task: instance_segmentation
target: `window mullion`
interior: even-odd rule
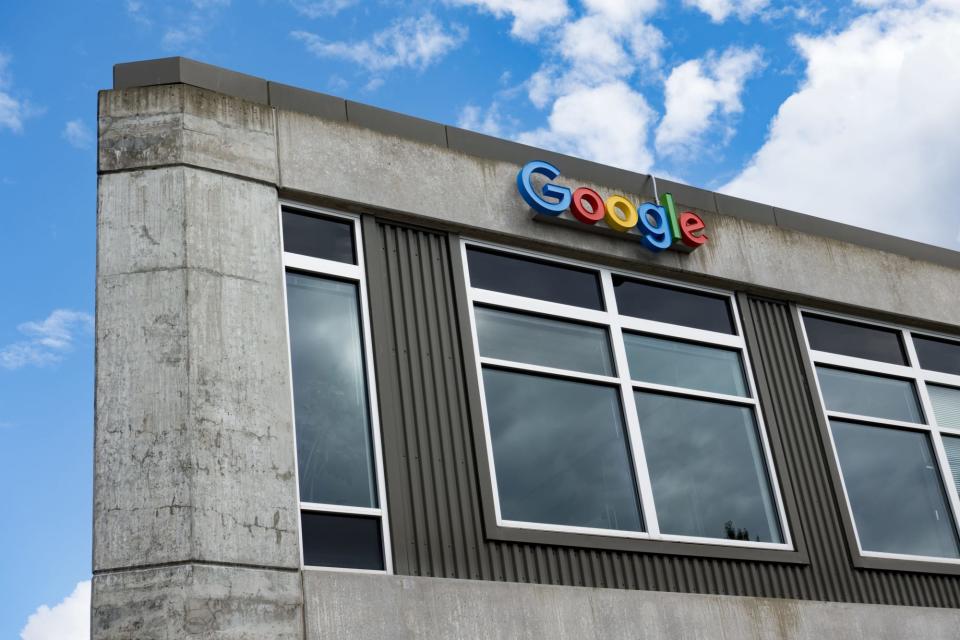
[[[957,533],[960,522],[960,499],[942,440],[941,433],[922,371],[910,330],[903,330],[903,338],[909,361],[917,375],[916,384],[921,404],[931,430],[931,438],[940,473],[941,481],[944,485],[952,513],[952,520],[955,533]]]
[[[636,480],[640,494],[643,518],[647,532],[652,536],[658,536],[660,532],[654,501],[652,484],[647,466],[637,413],[632,382],[630,376],[626,351],[610,272],[603,269],[601,273],[602,287],[609,321],[611,342],[617,374],[620,380],[621,400],[626,421]]]

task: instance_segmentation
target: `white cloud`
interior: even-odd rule
[[[723,23],[730,15],[736,15],[740,20],[745,21],[766,8],[770,0],[684,0],[684,6],[697,8],[707,14],[714,23]]]
[[[546,28],[560,23],[569,15],[570,10],[566,0],[446,0],[448,4],[463,6],[472,6],[489,13],[498,18],[511,17],[513,21],[510,34],[520,39],[530,41],[534,39]]]
[[[652,163],[652,157],[648,149],[647,137],[650,124],[655,116],[644,98],[622,81],[613,81],[599,86],[572,91],[558,98],[554,103],[548,119],[548,126],[519,135],[519,142],[544,147],[560,152],[597,160],[623,168],[646,170]]]
[[[77,584],[73,592],[62,601],[52,607],[41,605],[28,619],[26,624],[20,633],[20,640],[90,640],[90,613],[91,581],[84,581]]]
[[[189,0],[186,7],[167,10],[168,21],[161,38],[161,47],[168,51],[181,54],[199,55],[197,47],[202,46],[206,41],[207,34],[216,26],[221,10],[230,6],[232,0]]]
[[[85,149],[89,147],[93,141],[93,134],[84,122],[80,119],[76,119],[66,122],[62,135],[70,145],[78,149]]]
[[[207,32],[207,27],[202,24],[201,20],[189,18],[187,24],[177,27],[170,27],[164,33],[161,40],[161,46],[168,51],[181,51],[191,46],[195,43],[201,41]]]
[[[687,61],[674,68],[665,82],[665,114],[658,127],[655,139],[657,151],[669,155],[688,151],[712,128],[728,124],[725,120],[742,111],[741,95],[746,80],[760,68],[762,61],[759,49],[746,50],[732,46],[718,56],[712,51],[703,58]]]
[[[23,122],[27,115],[27,107],[23,102],[13,97],[9,91],[12,84],[12,79],[8,69],[11,57],[0,52],[0,129],[6,128],[15,133],[21,132],[23,128]]]
[[[465,40],[467,33],[465,28],[455,24],[446,28],[431,14],[427,13],[420,17],[399,19],[385,29],[374,34],[368,40],[328,41],[312,33],[294,30],[291,35],[304,43],[308,51],[319,57],[325,57],[345,59],[373,71],[387,71],[402,67],[424,69],[440,59],[457,47]]]
[[[87,313],[65,309],[56,309],[45,320],[25,322],[18,326],[18,331],[24,335],[26,339],[11,343],[0,348],[0,368],[12,370],[30,365],[43,366],[60,361],[65,353],[70,351],[78,334],[90,333],[93,326],[93,318]]]
[[[458,119],[458,127],[498,137],[505,137],[510,130],[515,130],[517,126],[516,120],[502,114],[499,102],[494,102],[487,110],[475,105],[469,105],[463,108]]]
[[[960,25],[960,9],[955,0],[940,0],[913,9],[885,8],[860,16],[842,31],[817,37],[800,37],[795,41],[806,62],[806,76],[800,89],[784,102],[770,125],[767,140],[739,176],[720,189],[724,192],[924,241],[960,245],[960,223],[955,204],[960,198],[960,127],[956,126],[960,108],[960,47],[956,46]]]
[[[646,21],[659,6],[659,0],[583,0],[584,13],[576,19],[565,22],[558,30],[550,47],[553,61],[542,66],[527,81],[528,97],[536,107],[550,109],[546,126],[515,135],[520,141],[544,146],[553,150],[638,171],[648,171],[653,161],[648,145],[649,128],[655,120],[655,115],[642,94],[631,86],[630,81],[641,70],[654,79],[659,76],[660,52],[667,43],[661,32]]]
[[[143,2],[140,0],[127,0],[125,4],[128,16],[137,23],[145,27],[149,27],[152,23],[150,19],[146,16]]]
[[[310,19],[333,16],[350,7],[357,4],[358,0],[290,0],[290,5],[299,13]]]

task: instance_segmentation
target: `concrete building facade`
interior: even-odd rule
[[[960,341],[960,253],[576,159],[178,58],[116,65],[113,88],[99,94],[96,419],[92,639],[536,638],[956,638],[960,633]],[[633,233],[599,233],[564,214],[550,224],[518,194],[518,171],[536,159],[560,169],[558,184],[625,196],[627,209],[672,194],[677,209],[702,219],[708,241],[694,251],[649,251]]]

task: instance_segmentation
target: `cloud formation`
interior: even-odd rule
[[[328,41],[312,33],[304,31],[293,31],[291,36],[304,43],[308,51],[321,58],[338,58],[352,62],[372,72],[382,72],[400,68],[410,68],[422,70],[441,59],[448,53],[462,44],[468,34],[466,28],[456,24],[445,27],[433,14],[427,13],[417,18],[409,17],[396,20],[388,27],[374,34],[366,40]]]
[[[960,201],[960,127],[955,126],[960,108],[960,49],[956,46],[960,27],[960,7],[953,0],[935,0],[911,9],[894,2],[857,18],[844,30],[815,37],[797,37],[796,44],[806,62],[806,75],[799,90],[783,102],[771,124],[766,141],[740,174],[719,190],[724,192],[852,224],[960,248],[960,220],[950,203]]]
[[[746,80],[762,66],[761,52],[757,48],[746,50],[736,47],[730,47],[718,56],[713,51],[702,59],[689,60],[673,68],[665,84],[665,114],[657,129],[655,138],[657,151],[668,155],[682,154],[698,143],[709,129],[717,127],[726,127],[725,137],[729,138],[734,133],[730,123],[730,117],[742,111],[741,96]]]
[[[18,330],[26,338],[0,348],[0,368],[13,370],[28,366],[43,366],[59,362],[65,354],[72,350],[77,336],[91,332],[93,327],[93,317],[84,312],[58,308],[43,320],[26,322],[18,326]]]
[[[640,94],[623,81],[615,80],[602,85],[571,91],[557,98],[553,105],[545,127],[519,134],[520,142],[590,159],[599,159],[611,165],[628,168],[646,168],[652,165],[653,159],[647,144],[648,128],[655,118],[655,113]]]
[[[552,57],[561,62],[544,64],[527,81],[528,97],[535,106],[549,109],[546,126],[514,135],[519,141],[633,170],[648,171],[654,159],[648,144],[649,131],[657,116],[641,92],[629,82],[640,70],[656,76],[661,62],[660,50],[666,45],[664,35],[646,21],[659,6],[658,0],[583,0],[584,12],[575,19],[564,22],[557,32],[551,48]]]
[[[568,17],[570,10],[566,0],[447,0],[447,4],[463,6],[473,6],[498,18],[508,17],[512,18],[511,34],[521,40],[532,41],[546,28],[556,25]]]
[[[230,6],[232,0],[190,0],[187,8],[168,9],[168,13],[175,17],[164,30],[161,40],[161,47],[167,51],[179,53],[195,53],[197,45],[202,45],[209,31],[216,25],[218,14],[221,10]],[[128,4],[128,13],[135,20],[143,24],[150,24],[140,6],[136,11],[131,11]],[[144,18],[148,21],[143,23]]]
[[[732,15],[736,15],[740,20],[745,21],[767,8],[770,0],[684,0],[684,6],[696,8],[707,14],[714,23],[722,23]]]
[[[290,5],[299,13],[310,19],[333,16],[346,9],[358,3],[359,0],[290,0]]]
[[[62,133],[63,138],[72,146],[78,149],[86,149],[90,147],[93,141],[93,134],[84,122],[78,118],[67,122]]]
[[[73,592],[62,601],[54,606],[42,605],[29,617],[26,624],[20,633],[20,640],[90,640],[90,613],[91,581],[84,581],[77,584]]]
[[[29,114],[28,105],[11,94],[12,79],[9,68],[12,57],[6,54],[0,53],[0,130],[7,129],[15,133],[21,132],[23,128],[23,122]]]

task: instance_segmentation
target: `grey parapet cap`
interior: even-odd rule
[[[117,64],[113,71],[114,89],[171,84],[185,84],[277,108],[349,123],[386,134],[444,147],[472,156],[520,164],[536,159],[549,161],[560,166],[565,174],[597,184],[653,196],[653,181],[650,176],[395,112],[329,95],[271,81],[182,57],[166,58]],[[658,193],[671,192],[678,204],[702,211],[833,239],[950,267],[960,269],[960,251],[923,243],[682,184],[659,178],[656,181]]]

